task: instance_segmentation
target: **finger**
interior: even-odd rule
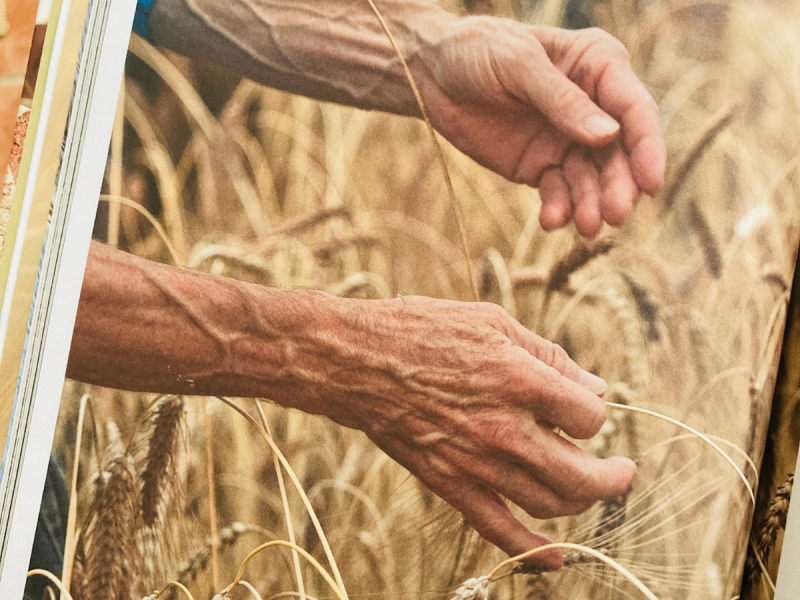
[[[586,384],[587,389],[591,389],[597,394],[605,391],[606,387],[605,382],[585,379],[582,374],[584,373],[560,346],[542,338],[522,325],[501,308],[493,304],[485,304],[485,309],[496,313],[498,329],[516,346],[526,352],[518,354],[515,360],[515,367],[519,374],[524,374],[529,367],[528,361],[532,357],[554,369],[557,373],[577,382]],[[528,385],[532,382],[527,378],[522,384]]]
[[[666,158],[666,149],[660,127],[658,106],[633,72],[628,60],[619,58],[606,69],[597,84],[598,103],[611,115],[621,122],[624,146],[629,153],[633,177],[640,189],[653,195],[663,183]]]
[[[478,306],[496,313],[498,327],[509,339],[512,343],[526,351],[531,356],[548,366],[553,368],[560,374],[572,380],[598,396],[602,396],[607,388],[607,383],[601,378],[580,368],[559,345],[545,339],[523,326],[500,307],[489,303],[485,303]]]
[[[556,128],[575,142],[591,146],[604,146],[617,137],[620,129],[619,123],[602,110],[587,94],[560,71],[552,62],[546,51],[532,34],[528,39],[515,46],[513,57],[495,57],[493,63],[497,77],[508,92],[523,102],[531,104],[544,114]],[[526,69],[520,69],[518,65],[531,65]]]
[[[512,380],[515,389],[524,391],[519,393],[528,395],[522,399],[530,408],[538,421],[560,428],[571,437],[578,439],[587,439],[597,434],[605,421],[606,415],[606,405],[599,396],[579,382],[561,375],[556,369],[552,368],[532,357],[522,357],[515,371],[517,380]],[[579,381],[585,377],[579,369]]]
[[[540,224],[545,231],[550,231],[566,226],[572,217],[572,205],[567,184],[564,180],[560,169],[554,168],[546,171],[542,177],[539,188],[539,192],[542,202],[542,206],[540,214]]]
[[[544,173],[562,164],[565,155],[572,142],[556,130],[546,128],[533,134],[524,152],[520,157],[517,167],[512,176],[514,182],[527,184],[533,187],[539,187]]]
[[[442,498],[463,514],[467,523],[477,531],[479,535],[511,556],[517,556],[537,547],[551,543],[549,539],[528,530],[513,514],[497,493],[477,485],[464,484],[454,487],[454,492],[447,492],[440,494]],[[554,549],[535,555],[523,561],[552,571],[560,568],[563,562],[562,552]]]
[[[601,193],[599,177],[597,170],[587,156],[584,150],[579,148],[575,148],[568,153],[563,166],[564,179],[570,191],[571,200],[574,207],[574,222],[579,233],[585,237],[592,237],[596,235],[602,226],[603,221],[600,209],[600,201]]]
[[[565,500],[606,500],[616,498],[627,491],[636,473],[636,466],[631,460],[621,457],[601,459],[589,456],[572,443],[545,427],[537,426],[537,431],[526,436],[518,436],[508,443],[516,445],[513,449],[518,455],[518,460],[526,460],[526,465],[537,478]]]
[[[509,456],[507,452],[503,452],[498,455],[483,455],[480,460],[464,460],[459,456],[454,456],[452,460],[459,463],[468,474],[482,481],[524,510],[531,516],[538,519],[547,519],[580,514],[584,512],[594,504],[595,499],[576,499],[562,497],[551,488],[537,479],[532,470],[519,466],[514,455]]]
[[[622,225],[625,219],[632,209],[639,193],[638,187],[632,176],[630,162],[619,141],[615,141],[610,147],[595,151],[601,165],[600,182],[601,191],[600,208],[601,215],[604,221],[613,226]]]

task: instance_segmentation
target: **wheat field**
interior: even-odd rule
[[[658,102],[669,153],[666,184],[656,198],[642,198],[630,222],[584,242],[571,227],[548,235],[539,228],[537,191],[508,183],[445,146],[448,167],[461,205],[482,299],[499,304],[529,328],[562,345],[581,366],[608,380],[609,419],[600,434],[583,446],[597,456],[620,454],[635,458],[640,471],[628,495],[576,517],[530,522],[532,528],[555,540],[597,551],[565,550],[566,566],[557,573],[533,573],[511,564],[482,580],[507,558],[463,526],[459,517],[359,433],[321,419],[249,399],[155,397],[65,382],[54,451],[79,491],[67,572],[73,600],[186,597],[178,582],[195,598],[264,598],[474,598],[577,599],[733,600],[739,593],[800,230],[800,45],[795,35],[800,19],[796,2],[608,0],[594,4],[593,21],[621,39],[630,51],[635,70]],[[130,55],[96,232],[103,240],[146,258],[277,287],[323,289],[340,296],[380,299],[408,293],[469,301],[470,288],[454,217],[431,141],[420,121],[324,104],[269,89],[151,47],[134,37]],[[465,2],[466,8],[543,23],[563,22],[565,2]],[[296,552],[279,543],[261,549],[236,576],[251,551],[272,540],[291,540]],[[632,574],[647,592],[601,557],[610,558]],[[281,466],[273,449],[279,449],[292,471]]]

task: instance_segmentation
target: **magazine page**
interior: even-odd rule
[[[733,599],[741,593],[766,441],[800,233],[798,83],[792,76],[800,63],[793,7],[761,2],[486,2],[157,0],[139,3],[119,103],[77,314],[39,525],[59,538],[34,548],[31,560],[30,599],[63,585],[73,598],[441,598],[453,600],[635,598]],[[595,151],[570,120],[543,111],[558,95],[535,77],[529,95],[514,73],[529,73],[541,59],[590,99],[617,112],[620,137]],[[630,176],[613,194],[621,214],[597,206],[600,184],[658,155],[662,135],[666,149],[666,175],[652,187]],[[615,109],[606,92],[618,86],[654,99],[635,102],[635,115]],[[619,58],[594,87],[585,83],[598,48]],[[646,159],[629,147],[633,130],[659,125]]]
[[[40,73],[34,91],[21,157],[17,161],[10,219],[17,225],[7,231],[5,251],[0,259],[0,271],[4,272],[0,310],[0,338],[2,342],[0,404],[3,408],[4,449],[0,486],[0,597],[21,596],[38,506],[31,508],[26,499],[40,497],[47,467],[47,446],[39,443],[40,436],[51,438],[75,310],[106,152],[110,135],[113,112],[102,103],[109,94],[115,97],[121,76],[123,48],[114,48],[116,28],[130,29],[133,3],[120,2],[114,7],[106,0],[66,0],[52,4],[50,23],[43,38],[34,38]],[[56,374],[55,386],[46,381]]]
[[[1,0],[0,5],[0,164],[6,165],[11,147],[16,117],[25,82],[26,68],[28,56],[37,16],[37,2],[14,2],[7,4],[7,0]]]
[[[43,212],[48,215],[52,201],[52,191],[47,195],[47,186],[52,184],[46,168],[42,172],[42,184],[38,194],[33,193],[43,150],[47,145],[49,154],[57,153],[63,136],[65,112],[51,111],[55,69],[50,69],[51,59],[57,64],[63,45],[56,42],[61,3],[57,3],[55,9],[43,14],[44,30],[37,25],[26,48],[30,54],[23,84],[14,98],[16,103],[12,142],[3,191],[4,220],[3,243],[0,261],[0,369],[3,373],[3,383],[0,387],[0,434],[5,448],[0,472],[4,473],[9,439],[7,435],[15,408],[14,395],[33,294],[30,277],[26,278],[24,273],[38,270],[43,238],[43,228],[37,216]],[[18,294],[18,305],[28,305],[17,317],[11,335],[7,336],[10,310],[14,294]],[[29,237],[33,246],[38,245],[38,251],[21,252],[24,243]],[[51,114],[53,118],[52,134],[45,135]],[[18,278],[21,269],[24,276]],[[46,27],[49,20],[53,26]]]

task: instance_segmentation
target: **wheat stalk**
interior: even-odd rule
[[[27,573],[27,577],[31,577],[36,575],[43,576],[50,580],[59,590],[64,597],[68,600],[73,600],[73,598],[62,582],[54,575],[50,572],[42,569],[33,569]]]
[[[246,566],[257,554],[271,547],[281,546],[288,547],[302,556],[316,569],[340,600],[347,600],[347,596],[330,575],[320,564],[317,560],[301,547],[283,540],[275,540],[265,543],[259,546],[249,553],[240,566],[233,582],[224,588],[220,595],[223,598],[227,597],[230,593],[240,582]]]
[[[279,448],[274,441],[253,417],[229,399],[224,397],[216,397],[222,402],[237,412],[249,422],[258,432],[277,456],[300,496],[318,535],[336,580],[336,587],[347,600],[347,593],[338,567],[323,529],[315,512],[296,474]]]
[[[241,536],[247,533],[258,533],[272,539],[276,537],[273,533],[258,526],[234,522],[229,526],[218,530],[216,538],[216,545],[220,553],[233,546]],[[191,558],[179,567],[177,580],[182,582],[193,581],[197,578],[199,572],[205,569],[211,556],[213,540],[209,539]]]
[[[278,482],[288,535],[290,543],[296,544],[294,528],[291,517],[291,511],[288,500],[285,483],[281,466],[277,455],[273,452],[273,464]],[[305,587],[298,553],[292,549],[292,556],[295,573],[295,577],[300,596],[300,600],[306,600],[305,593]],[[272,439],[272,433],[261,403],[257,400],[254,400],[261,421],[262,427]]]
[[[423,118],[437,151],[437,156],[443,172],[448,192],[454,212],[459,232],[462,252],[463,252],[474,301],[480,302],[480,295],[477,280],[470,255],[467,241],[464,216],[462,207],[455,194],[443,150],[438,140],[417,86],[405,59],[383,17],[373,0],[367,0],[389,40],[401,64]]]

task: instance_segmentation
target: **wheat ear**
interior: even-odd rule
[[[139,551],[134,535],[137,512],[135,477],[131,456],[123,455],[116,458],[100,475],[96,483],[95,495],[90,513],[95,517],[87,534],[86,546],[87,550],[87,600],[127,600],[130,596]]]
[[[562,543],[552,543],[541,546],[524,553],[505,560],[495,567],[486,578],[490,582],[498,578],[498,573],[507,566],[515,562],[523,560],[552,549],[560,549],[573,550],[580,553],[588,555],[607,564],[616,570],[640,591],[649,600],[658,600],[654,593],[627,569],[616,561],[602,553],[592,548],[577,544],[564,542]]]
[[[159,508],[170,496],[169,489],[174,486],[175,475],[175,457],[180,436],[180,428],[184,411],[184,399],[180,396],[168,396],[161,401],[155,411],[153,432],[150,437],[148,449],[141,475],[142,484],[141,513],[143,524],[147,527],[153,527],[158,520]]]
[[[753,553],[759,568],[752,570],[749,579],[751,585],[755,584],[763,573],[766,577],[768,583],[774,592],[775,586],[766,568],[766,564],[777,539],[778,532],[785,528],[788,514],[788,510],[792,492],[794,473],[790,473],[786,481],[778,487],[774,497],[767,508],[764,518],[764,524],[755,540],[750,541]]]

